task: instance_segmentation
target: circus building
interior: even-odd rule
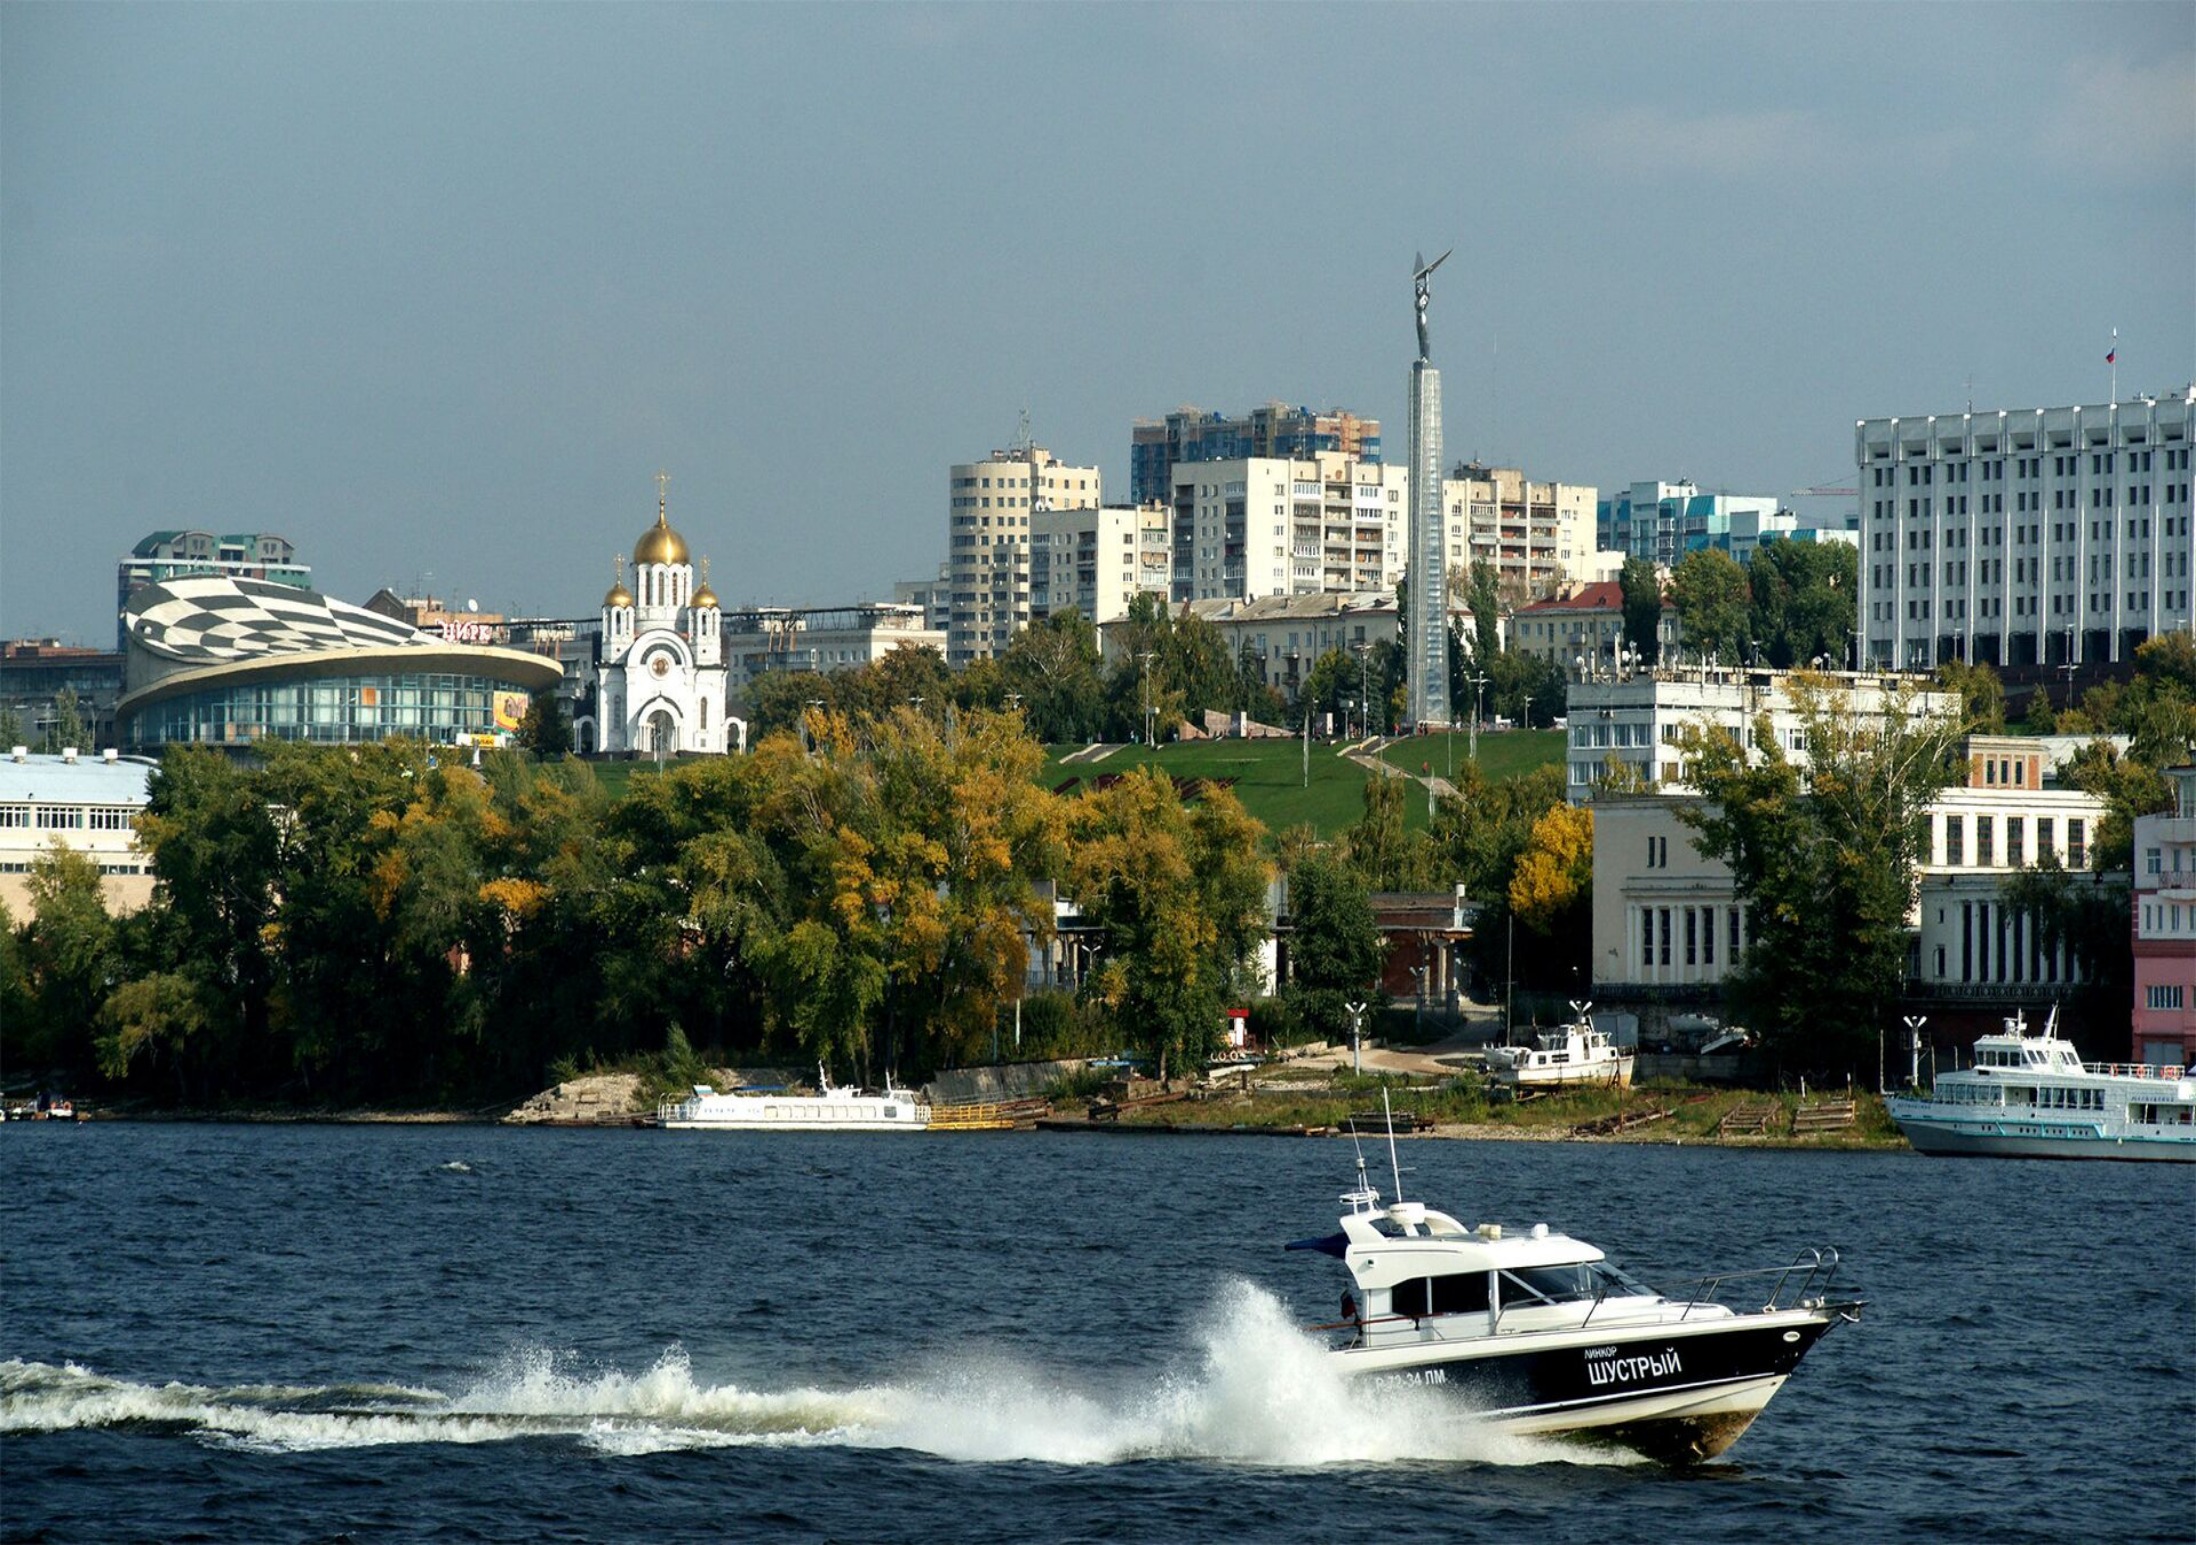
[[[578,664],[573,726],[574,744],[584,754],[667,756],[682,753],[720,753],[744,749],[745,725],[725,713],[726,680],[720,603],[704,577],[698,587],[686,540],[670,525],[661,475],[656,523],[643,533],[632,552],[632,582],[629,589],[620,559],[617,577],[605,597],[591,655]]]
[[[453,642],[394,618],[296,587],[249,578],[204,575],[145,585],[131,595],[123,616],[125,645],[123,694],[116,707],[117,737],[128,750],[147,750],[179,742],[238,749],[269,739],[355,744],[404,735],[443,745],[493,745],[514,738],[534,692],[554,688],[563,675],[558,662],[535,653]]]

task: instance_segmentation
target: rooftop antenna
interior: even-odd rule
[[[1025,453],[1031,449],[1033,444],[1030,413],[1026,406],[1020,410],[1017,436],[1014,445],[1015,451]]]

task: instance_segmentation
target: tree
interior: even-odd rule
[[[1593,814],[1589,807],[1561,804],[1551,807],[1536,820],[1506,889],[1510,911],[1530,932],[1551,943],[1563,969],[1553,973],[1560,979],[1566,969],[1582,973],[1590,963],[1593,844]]]
[[[2067,948],[2078,983],[2070,991],[2083,1050],[2101,1058],[2117,1058],[2130,1043],[2133,997],[2133,962],[2128,939],[2130,888],[2125,878],[2066,871],[2054,853],[2046,853],[2039,863],[2014,873],[2002,891],[2004,906],[2028,916],[2035,937],[2047,952]]]
[[[1483,667],[1500,652],[1501,597],[1497,569],[1485,559],[1475,559],[1470,567],[1468,582],[1468,607],[1472,620],[1472,658]]]
[[[2002,683],[1995,670],[1989,664],[1950,660],[1937,667],[1936,680],[1944,690],[1959,693],[1963,704],[1963,721],[1968,732],[1980,734],[2003,734],[2005,726],[2005,695]]]
[[[1020,708],[1030,734],[1045,743],[1089,742],[1104,734],[1106,709],[1102,662],[1095,630],[1079,611],[1068,609],[1031,624],[1011,640],[1001,668],[1008,689],[1021,695]]]
[[[1766,663],[1779,668],[1807,667],[1838,668],[1850,661],[1850,643],[1855,630],[1858,565],[1857,550],[1845,544],[1784,539],[1764,542],[1755,549],[1746,570],[1752,603],[1750,634]]]
[[[1068,873],[1079,904],[1102,936],[1102,963],[1091,979],[1094,992],[1112,1015],[1117,1029],[1153,1062],[1160,1076],[1202,1060],[1218,1041],[1223,1000],[1239,988],[1245,962],[1265,926],[1266,864],[1257,851],[1264,831],[1226,790],[1207,790],[1194,809],[1184,807],[1170,779],[1151,768],[1137,768],[1106,788],[1083,794],[1071,807]]]
[[[93,1069],[92,1026],[118,967],[115,924],[105,907],[97,861],[57,842],[31,859],[28,889],[32,913],[21,939],[21,959],[35,1006],[31,1021],[37,1033],[20,1037],[21,1027],[11,1027],[8,1037],[12,1053],[35,1066],[84,1076]]]
[[[63,687],[55,698],[53,719],[43,740],[43,749],[49,753],[57,753],[69,748],[91,749],[87,743],[87,730],[81,715],[78,695],[73,687]]]
[[[1661,584],[1653,563],[1645,557],[1632,556],[1625,559],[1619,578],[1625,639],[1645,664],[1654,665],[1659,659],[1662,600]]]
[[[1679,564],[1672,575],[1671,593],[1685,647],[1697,656],[1715,655],[1728,664],[1748,659],[1750,600],[1746,571],[1726,553],[1709,547],[1690,554]]]
[[[519,743],[539,758],[549,759],[569,754],[573,747],[571,725],[554,688],[534,692],[518,734]]]
[[[1693,726],[1681,733],[1681,744],[1704,801],[1677,813],[1695,832],[1698,851],[1729,866],[1737,893],[1749,904],[1750,940],[1726,987],[1732,1006],[1788,1070],[1832,1076],[1865,1066],[1878,1030],[1893,1015],[1904,983],[1908,941],[1906,918],[1915,896],[1919,866],[1928,852],[1930,800],[1954,778],[1954,727],[1916,714],[1910,689],[1895,694],[1881,721],[1860,718],[1835,692],[1797,677],[1791,691],[1811,759],[1804,769],[1787,758],[1765,714],[1751,726],[1750,747],[1726,730]]]
[[[12,747],[25,743],[22,721],[19,713],[12,705],[0,706],[0,754],[4,754]]]
[[[1299,1021],[1325,1039],[1339,1041],[1351,1026],[1347,1003],[1363,999],[1377,989],[1384,951],[1367,888],[1343,865],[1326,856],[1314,854],[1300,859],[1288,873],[1291,922],[1289,980],[1283,994]]]

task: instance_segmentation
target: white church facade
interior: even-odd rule
[[[721,605],[705,578],[697,588],[686,542],[669,524],[661,477],[657,522],[642,535],[633,551],[632,588],[628,590],[622,570],[603,601],[600,626],[590,658],[580,662],[573,743],[582,754],[669,756],[683,753],[716,754],[745,750],[746,725],[727,715]]]

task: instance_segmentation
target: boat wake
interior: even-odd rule
[[[1342,1378],[1272,1296],[1244,1283],[1220,1293],[1192,1357],[1125,1393],[1082,1388],[1070,1377],[996,1360],[961,1360],[900,1382],[853,1389],[754,1389],[697,1382],[685,1350],[674,1346],[641,1373],[583,1368],[572,1356],[536,1348],[513,1354],[455,1393],[393,1385],[217,1387],[128,1383],[76,1366],[0,1360],[0,1436],[104,1428],[165,1434],[244,1451],[293,1452],[394,1445],[480,1444],[529,1439],[561,1440],[606,1456],[754,1445],[904,1449],[958,1462],[1023,1462],[1095,1467],[1146,1459],[1212,1460],[1284,1467],[1401,1462],[1608,1463],[1622,1456],[1496,1432],[1433,1391],[1407,1386],[1384,1388]]]

